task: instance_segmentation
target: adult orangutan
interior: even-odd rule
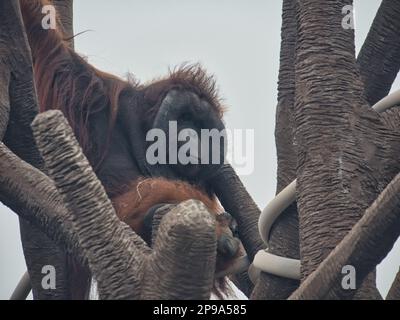
[[[220,131],[224,129],[222,119],[223,109],[217,95],[214,81],[198,66],[183,67],[172,72],[165,78],[146,85],[131,81],[125,81],[117,77],[98,70],[87,62],[69,47],[60,30],[46,29],[42,28],[42,7],[51,3],[46,0],[20,0],[21,8],[34,63],[34,72],[40,108],[44,111],[56,108],[62,111],[73,129],[83,150],[104,186],[114,205],[118,216],[144,238],[148,237],[144,223],[145,218],[155,207],[164,204],[175,204],[188,199],[197,199],[202,201],[217,218],[218,249],[217,272],[226,267],[239,253],[239,243],[230,230],[231,219],[224,212],[207,180],[218,170],[224,159],[224,142],[219,147],[219,164],[188,164],[150,165],[146,159],[146,151],[150,144],[146,139],[146,134],[150,129],[157,128],[167,131],[170,121],[177,121],[178,131],[189,128],[199,133],[201,129],[216,129]],[[89,275],[74,263],[72,268],[77,268],[71,278],[74,287],[73,298],[83,298],[87,291]],[[173,155],[168,152],[168,158]]]

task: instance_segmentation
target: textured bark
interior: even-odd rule
[[[9,95],[8,86],[9,82],[10,74],[9,70],[4,66],[1,60],[2,58],[0,54],[0,142],[3,138],[8,124],[10,108],[9,101]],[[1,51],[3,49],[0,49],[0,53]]]
[[[157,297],[165,299],[170,298],[184,299],[188,298],[199,299],[207,299],[211,291],[214,273],[216,245],[215,232],[215,226],[210,223],[210,215],[203,205],[192,201],[177,206],[176,211],[169,213],[170,220],[164,218],[160,228],[165,235],[158,240],[159,252],[153,254],[142,270],[146,271],[146,282],[142,293],[137,293],[142,298]],[[85,265],[87,261],[78,236],[70,214],[63,204],[63,200],[50,179],[38,170],[25,163],[9,151],[4,145],[0,143],[0,201],[5,203],[9,202],[13,205],[12,209],[34,225],[38,227],[57,243],[68,245],[68,251],[80,258],[80,262]],[[86,236],[90,238],[98,238],[99,226],[91,221],[89,225],[93,226]],[[151,253],[146,247],[142,247],[143,241],[134,235],[135,246],[142,248],[144,252]],[[207,221],[207,232],[200,226]],[[104,247],[101,242],[96,249]],[[165,290],[159,290],[160,283]],[[189,222],[190,228],[187,227],[185,221]],[[118,232],[110,228],[111,233]],[[57,276],[57,287],[60,280]],[[129,233],[126,241],[129,241],[130,235]],[[125,254],[129,258],[129,250]],[[177,231],[177,225],[182,228]],[[163,248],[164,243],[169,248]],[[199,280],[199,274],[204,278]],[[162,227],[165,219],[166,226]],[[194,246],[187,246],[190,242]],[[180,256],[173,256],[180,252]],[[79,211],[74,215],[80,215]],[[132,233],[129,228],[127,232]]]
[[[2,76],[0,81],[9,80],[6,84],[9,88],[9,105],[11,106],[9,116],[9,125],[5,134],[4,141],[11,150],[24,160],[38,168],[42,168],[42,162],[40,156],[35,147],[30,125],[38,110],[33,78],[32,63],[29,49],[23,27],[18,0],[5,0],[0,3],[0,48]],[[64,252],[42,233],[22,220],[20,220],[22,241],[26,263],[29,271],[35,299],[69,298],[69,289],[65,281],[66,275],[66,257]],[[60,282],[56,290],[43,290],[41,283],[42,277],[41,270],[44,265],[55,265]],[[0,104],[4,106],[4,100],[1,99]],[[0,133],[2,137],[2,128]]]
[[[88,289],[90,284],[90,275],[88,270],[77,263],[76,258],[72,256],[67,256],[67,272],[69,276],[69,280],[71,291],[71,299],[76,300],[86,299],[88,293]],[[63,38],[73,50],[74,48],[73,14],[73,0],[52,0],[52,3],[55,5],[57,14],[57,27],[61,32]],[[86,286],[82,285],[86,282]]]
[[[369,104],[372,105],[379,101],[389,93],[392,85],[399,71],[400,67],[400,2],[392,0],[383,0],[378,11],[364,44],[359,54],[357,61],[360,68],[361,76],[365,86],[364,91],[365,96]]]
[[[250,261],[252,261],[256,253],[265,247],[258,231],[258,221],[260,214],[260,210],[245,188],[234,170],[230,164],[224,164],[217,175],[212,178],[210,182],[218,198],[226,211],[230,213],[236,220],[238,224],[239,236]],[[237,278],[239,288],[248,296],[253,290],[253,285],[247,275],[240,274]]]
[[[63,203],[63,200],[54,185],[53,181],[40,171],[23,161],[10,151],[4,144],[0,143],[0,201],[25,220],[40,229],[56,243],[67,246],[68,250],[72,251],[83,258],[78,247],[78,242],[75,234],[72,229],[72,223],[70,216]]]
[[[252,261],[256,253],[263,248],[263,243],[258,232],[258,219],[260,214],[260,210],[243,185],[233,168],[228,163],[220,169],[219,174],[212,178],[211,183],[217,196],[226,211],[230,213],[237,221],[239,228],[239,235],[250,261]]]
[[[78,242],[72,227],[70,216],[64,205],[61,198],[52,181],[41,172],[24,162],[13,154],[1,143],[0,148],[0,201],[20,216],[21,220],[31,225],[36,230],[40,230],[40,234],[45,234],[56,244],[70,253],[77,257],[82,265],[86,265],[86,260],[78,246]],[[40,298],[46,298],[61,299],[68,299],[73,297],[68,294],[60,293],[58,288],[70,287],[68,274],[64,272],[60,272],[59,266],[53,264],[51,260],[55,258],[50,255],[55,253],[48,248],[44,247],[40,255],[36,255],[33,249],[31,258],[34,263],[30,270],[35,270],[38,280],[42,279],[41,267],[45,264],[45,259],[50,260],[49,264],[54,265],[56,271],[56,290],[44,290],[41,294]],[[27,245],[34,245],[32,238],[27,240]]]
[[[60,23],[63,33],[71,48],[74,49],[74,41],[73,36],[74,38],[73,23],[73,0],[53,0],[54,5],[55,5],[58,17],[61,23]]]
[[[400,270],[399,270],[391,287],[386,297],[386,300],[400,300]]]
[[[276,113],[276,119],[275,136],[277,152],[278,169],[277,176],[277,194],[296,178],[297,159],[293,137],[293,126],[295,91],[295,52],[297,33],[297,5],[296,1],[290,0],[284,0],[282,8],[281,46],[280,57],[280,66],[278,84],[278,103]],[[282,256],[299,259],[299,238],[297,205],[294,203],[285,210],[275,223],[271,233],[269,244],[269,252]],[[252,294],[252,299],[287,299],[292,292],[298,287],[299,282],[295,280],[287,279],[265,273],[261,273],[260,278]]]
[[[395,106],[380,114],[383,122],[386,126],[394,131],[400,132],[400,106]]]
[[[299,30],[297,48],[296,73],[296,94],[295,117],[298,164],[297,174],[298,182],[298,204],[300,220],[300,248],[302,260],[302,278],[309,276],[362,216],[362,214],[399,170],[399,164],[396,158],[399,152],[399,136],[385,127],[378,114],[368,108],[368,103],[363,100],[363,88],[356,65],[354,54],[354,31],[343,29],[341,23],[343,6],[353,3],[350,1],[304,0],[299,2]],[[371,283],[366,284],[365,293],[358,298],[377,297],[373,278]]]
[[[10,71],[9,93],[10,105],[11,107],[10,112],[9,125],[4,140],[5,143],[14,153],[25,161],[39,168],[43,167],[43,163],[39,154],[36,149],[30,125],[39,110],[35,88],[33,81],[33,76],[32,61],[28,44],[25,33],[19,7],[19,2],[15,0],[7,0],[0,3],[0,36],[2,49],[0,52],[6,70]]]
[[[176,205],[165,205],[157,209],[153,217],[152,240],[154,252],[150,257],[145,277],[146,281],[142,296],[143,299],[209,299],[211,288],[214,282],[216,242],[214,215],[213,217],[201,202],[189,200]],[[207,224],[206,229],[202,224]]]
[[[119,220],[109,199],[78,144],[70,127],[60,111],[48,111],[37,116],[32,125],[38,147],[45,161],[47,170],[64,200],[67,208],[72,216],[72,226],[78,237],[79,245],[87,259],[93,277],[97,280],[100,298],[105,299],[208,299],[211,291],[215,269],[216,249],[215,219],[209,212],[204,205],[196,201],[189,200],[178,205],[163,218],[159,227],[153,252],[145,243],[129,226]]]
[[[341,272],[343,267],[347,265],[353,266],[356,271],[356,282],[358,288],[367,275],[383,260],[393,247],[400,234],[400,213],[398,209],[400,205],[400,175],[399,173],[366,211],[363,216],[350,232],[330,254],[317,269],[302,283],[300,287],[291,297],[291,299],[350,299],[356,292],[356,290],[343,290],[342,285],[342,279],[344,275]]]
[[[297,34],[297,5],[295,1],[289,0],[283,0],[282,11],[281,43],[280,56],[280,65],[278,83],[278,104],[276,110],[276,122],[275,135],[277,154],[278,171],[277,178],[277,194],[296,178],[297,157],[294,142],[294,130],[293,126],[294,120],[295,86],[295,54]]]
[[[53,241],[39,228],[24,220],[19,219],[20,231],[25,261],[29,271],[32,290],[33,299],[38,300],[63,300],[71,298],[70,286],[68,273],[66,268],[68,262],[63,246],[58,245]],[[56,288],[45,290],[42,285],[42,280],[44,276],[42,272],[43,267],[49,265],[55,267],[56,281]]]
[[[32,125],[38,147],[45,161],[49,175],[54,181],[57,188],[64,199],[67,208],[73,216],[73,226],[77,233],[80,245],[88,261],[92,274],[98,282],[99,295],[103,299],[117,299],[138,298],[140,293],[140,271],[143,264],[146,244],[125,224],[119,220],[110,201],[107,196],[103,187],[92,170],[77,142],[72,131],[60,111],[50,111],[38,115]]]
[[[209,299],[214,280],[216,257],[216,246],[217,242],[215,230],[215,219],[201,202],[192,200],[183,202],[176,206],[164,216],[158,229],[152,254],[149,258],[149,264],[146,269],[144,290],[142,299]],[[197,286],[196,290],[192,289]]]

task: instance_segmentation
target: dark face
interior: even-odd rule
[[[192,91],[174,89],[169,91],[161,102],[158,111],[154,117],[153,128],[159,129],[166,134],[165,147],[167,164],[153,166],[153,170],[159,174],[165,176],[168,170],[172,178],[178,178],[191,181],[197,181],[210,177],[221,167],[224,162],[226,150],[226,141],[225,128],[215,107]]]
[[[90,138],[98,148],[92,148],[94,156],[100,153],[96,150],[107,150],[101,153],[100,166],[96,171],[106,188],[109,195],[116,195],[121,193],[119,189],[123,189],[126,184],[138,177],[163,177],[168,179],[183,180],[205,188],[209,187],[209,180],[219,169],[224,164],[226,149],[226,142],[225,129],[222,119],[222,108],[219,102],[213,83],[199,68],[181,70],[167,78],[145,86],[128,86],[119,94],[116,122],[113,126],[110,139],[108,139],[110,123],[109,112],[97,112],[92,115],[93,133]],[[163,137],[160,141],[157,136],[148,137],[155,130],[162,133]],[[159,151],[163,152],[162,157],[158,157]],[[153,148],[157,141],[158,148]]]

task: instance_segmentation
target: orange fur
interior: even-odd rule
[[[112,199],[113,204],[117,214],[120,219],[128,224],[132,229],[141,235],[142,229],[143,219],[148,210],[155,205],[162,203],[175,204],[191,199],[195,199],[203,202],[212,214],[218,214],[224,211],[215,198],[211,198],[203,192],[197,189],[188,183],[181,181],[173,180],[169,180],[162,178],[142,178],[135,181],[129,185],[129,191]]]
[[[129,87],[129,83],[115,76],[99,70],[89,64],[80,56],[71,49],[65,40],[61,28],[53,29],[42,29],[41,22],[44,16],[42,12],[43,6],[52,3],[48,0],[20,0],[21,11],[32,53],[35,80],[39,103],[41,112],[53,109],[61,109],[77,136],[79,142],[89,159],[93,160],[89,152],[91,145],[89,134],[89,118],[91,114],[104,110],[110,114],[109,131],[111,131],[117,115],[119,97],[123,90]],[[107,149],[109,140],[104,146],[103,154],[98,156],[96,166],[100,163]]]
[[[143,177],[132,182],[128,187],[128,191],[120,195],[113,198],[112,200],[117,216],[126,223],[137,233],[142,236],[143,234],[143,222],[146,215],[150,208],[159,204],[176,204],[191,199],[195,199],[204,203],[212,215],[216,216],[216,234],[218,239],[224,234],[231,234],[229,222],[222,218],[222,214],[224,210],[217,199],[208,195],[196,187],[184,181],[173,180],[169,180],[162,178],[145,178]],[[243,250],[240,248],[235,256],[228,259],[217,255],[216,271],[218,272],[227,268],[233,263],[235,259],[243,254]],[[220,288],[224,288],[224,280],[220,279],[219,284]],[[218,295],[218,290],[215,288],[214,292]]]
[[[88,63],[70,48],[64,38],[61,30],[44,30],[41,26],[43,5],[51,4],[50,0],[20,0],[22,14],[33,58],[35,78],[40,110],[60,109],[71,125],[86,156],[97,171],[107,154],[113,129],[117,127],[116,122],[118,110],[121,106],[121,96],[128,91],[131,98],[130,107],[140,120],[144,129],[148,129],[152,123],[162,100],[168,91],[174,88],[194,91],[200,98],[209,102],[218,116],[222,117],[223,109],[217,95],[217,91],[213,79],[197,66],[189,66],[173,71],[165,78],[144,86],[124,80],[99,70]],[[108,194],[113,196],[112,200],[118,216],[140,234],[143,226],[143,219],[150,208],[156,204],[165,203],[175,204],[190,199],[201,200],[216,217],[223,209],[216,198],[185,182],[168,180],[160,178],[138,178],[131,182],[130,175],[118,166],[118,175],[115,182],[108,176],[102,181],[106,188]],[[90,133],[91,115],[106,111],[108,127],[104,128],[108,138],[98,141],[99,149],[93,142],[94,136]],[[229,225],[217,219],[216,233],[218,237],[229,230]],[[230,262],[222,261],[221,266],[226,266]],[[79,274],[84,275],[85,271],[80,270]],[[85,285],[80,280],[81,288]],[[139,172],[139,176],[144,174]]]

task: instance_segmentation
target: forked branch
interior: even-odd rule
[[[361,219],[313,273],[308,276],[299,288],[292,295],[289,299],[351,299],[357,290],[345,290],[342,286],[342,268],[347,265],[354,266],[356,273],[356,283],[358,288],[367,275],[382,261],[392,248],[400,234],[400,212],[398,209],[400,205],[400,174],[398,174],[366,211]]]

